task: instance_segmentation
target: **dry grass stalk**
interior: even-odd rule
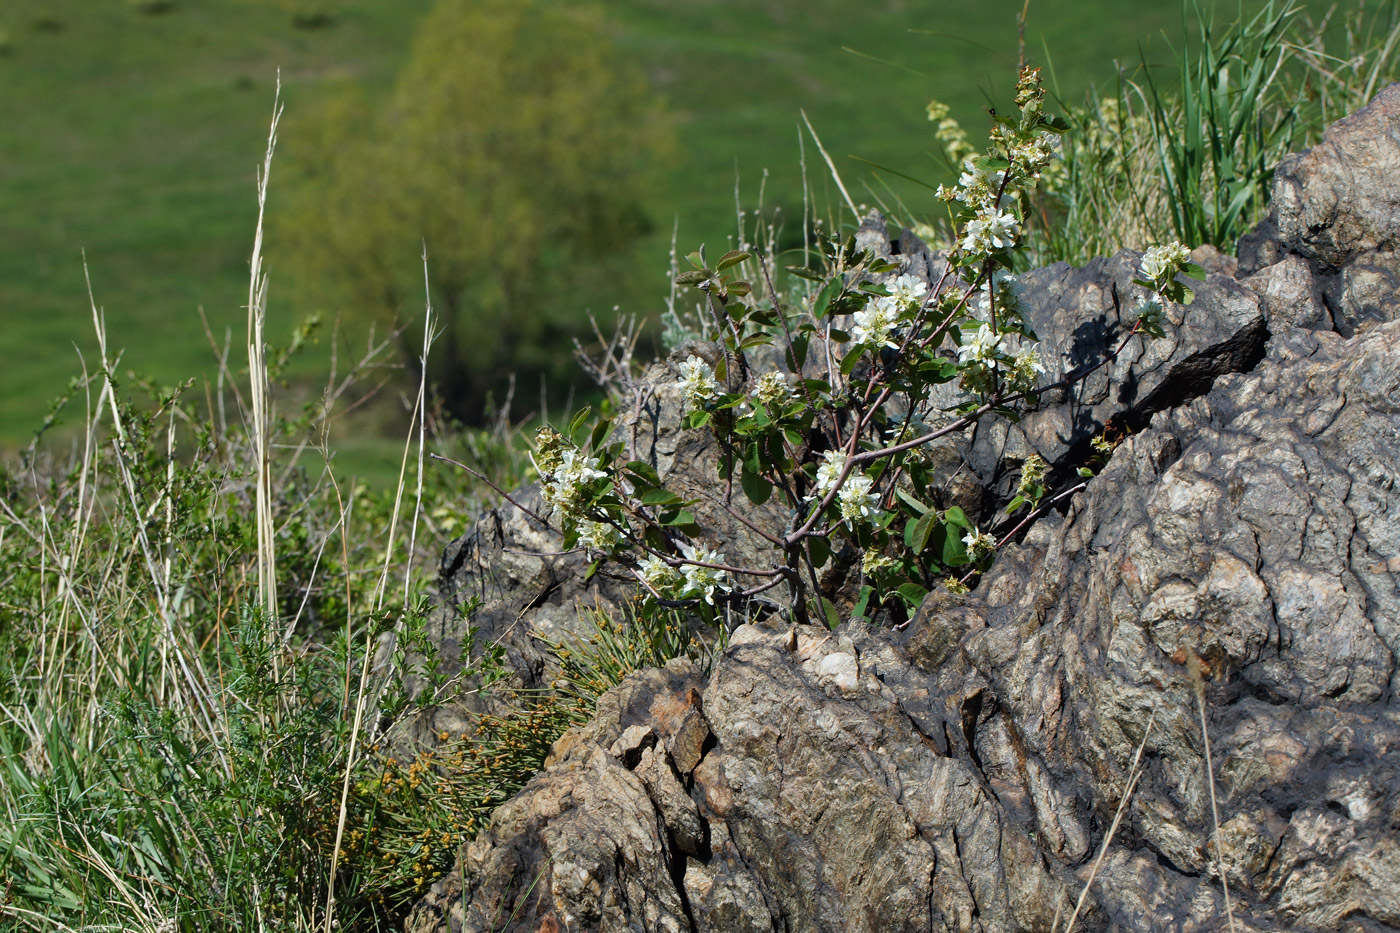
[[[1074,909],[1062,933],[1072,933],[1076,921],[1083,908],[1089,891],[1100,870],[1108,849],[1116,833],[1127,806],[1142,775],[1141,759],[1155,722],[1156,711],[1154,710],[1130,766],[1128,782],[1108,832],[1105,836],[1088,878],[1078,898]]]

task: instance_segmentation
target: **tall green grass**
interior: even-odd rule
[[[1400,6],[1391,0],[1373,10],[1355,9],[1313,19],[1298,3],[1270,3],[1251,17],[1222,26],[1198,7],[1182,7],[1192,39],[1181,45],[1171,66],[1154,67],[1142,60],[1104,91],[1091,91],[1082,105],[1067,108],[1075,131],[1065,136],[1062,161],[1050,176],[1035,210],[1040,220],[1032,235],[1037,263],[1062,260],[1077,264],[1126,246],[1144,246],[1173,239],[1192,246],[1209,243],[1227,253],[1266,212],[1274,168],[1285,154],[1314,144],[1329,123],[1364,106],[1385,85],[1400,75],[1395,53],[1400,37]]]

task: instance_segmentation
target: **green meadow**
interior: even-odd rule
[[[11,0],[0,8],[0,327],[0,451],[14,451],[26,442],[96,348],[83,263],[124,373],[133,372],[162,385],[216,374],[215,350],[231,335],[233,366],[243,358],[249,257],[256,215],[255,186],[279,75],[284,114],[279,159],[292,158],[298,123],[316,108],[328,84],[350,78],[374,92],[388,89],[430,0],[203,0],[158,6],[110,0]],[[723,252],[736,229],[736,197],[745,210],[779,208],[795,232],[804,207],[800,111],[805,111],[858,204],[891,206],[916,218],[933,207],[925,188],[869,167],[870,162],[931,182],[945,180],[924,108],[931,96],[946,100],[974,138],[986,130],[985,108],[1010,85],[1019,45],[1015,22],[1024,0],[985,0],[977,5],[909,1],[770,0],[766,2],[614,0],[607,6],[620,50],[642,64],[673,115],[677,146],[645,200],[652,231],[636,243],[627,265],[637,273],[556,300],[578,311],[654,314],[662,307],[673,226],[683,253],[703,243]],[[1173,2],[1130,8],[1113,0],[1032,0],[1023,39],[1029,59],[1049,66],[1050,86],[1069,101],[1114,78],[1115,62],[1134,68],[1142,55],[1166,62],[1183,34],[1182,10]],[[268,207],[269,337],[281,344],[312,311],[335,322],[339,308],[314,306],[275,237],[279,207],[288,195],[274,161]],[[306,398],[318,391],[337,338],[341,364],[363,344],[363,322],[349,320],[333,335],[328,325],[288,371],[288,398]],[[840,220],[850,219],[808,137],[804,160],[814,212]],[[373,450],[376,425],[394,422],[392,402],[384,415],[345,429],[361,452]],[[403,244],[406,267],[418,264],[417,242]],[[517,399],[516,412],[525,415],[535,402]]]

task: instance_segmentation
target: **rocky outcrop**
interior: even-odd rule
[[[410,931],[680,930],[1060,931],[1083,895],[1076,930],[1400,930],[1400,432],[1400,322],[1389,297],[1368,310],[1347,271],[1381,261],[1400,228],[1400,151],[1392,129],[1400,88],[1389,88],[1372,107],[1332,129],[1323,145],[1280,166],[1273,219],[1242,247],[1240,284],[1214,274],[1178,324],[1178,339],[1124,356],[1113,377],[1053,399],[1019,425],[972,438],[955,452],[993,501],[1000,470],[1029,449],[1060,460],[1108,423],[1128,434],[1085,491],[1006,551],[972,594],[933,593],[904,629],[745,624],[708,675],[683,662],[634,675],[604,697],[595,720],[561,739],[546,770],[504,807],[410,917]],[[1065,373],[1078,344],[1121,328],[1133,255],[1125,254],[1076,270],[1056,266],[1024,276],[1034,327]],[[701,462],[684,434],[658,427],[656,454],[671,471]],[[526,592],[501,586],[495,598],[518,622]],[[898,254],[930,270],[937,261],[907,238]]]
[[[1302,311],[1299,326],[1332,328],[1348,337],[1367,322],[1395,319],[1400,290],[1400,191],[1395,175],[1400,166],[1400,85],[1391,85],[1363,110],[1334,124],[1315,148],[1283,159],[1276,171],[1269,219],[1241,242],[1241,271],[1247,275],[1295,256],[1307,261],[1316,281],[1306,289],[1321,296],[1329,319],[1321,320],[1311,306]],[[1299,278],[1303,267],[1294,263],[1288,275]],[[1281,310],[1285,317],[1292,316],[1286,305]]]

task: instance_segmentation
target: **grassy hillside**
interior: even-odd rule
[[[1,56],[0,213],[0,451],[22,444],[79,366],[76,351],[93,343],[81,258],[83,251],[115,346],[127,348],[122,365],[165,382],[214,371],[199,312],[202,307],[216,336],[230,328],[239,347],[255,206],[252,188],[280,69],[288,140],[329,77],[351,75],[373,88],[387,87],[428,0],[343,0],[314,7],[331,13],[331,23],[314,29],[294,25],[313,5],[295,0],[206,0],[177,3],[159,16],[118,0],[13,0],[0,8],[7,53]],[[893,179],[888,187],[852,155],[938,181],[924,107],[930,95],[946,99],[975,135],[983,130],[984,89],[1006,86],[1016,55],[1015,15],[1023,0],[992,0],[976,6],[890,0],[860,5],[834,0],[771,0],[767,2],[619,0],[610,4],[621,45],[644,64],[678,116],[679,154],[648,206],[657,231],[637,245],[636,275],[602,293],[566,297],[581,308],[653,312],[666,288],[665,267],[673,218],[685,249],[706,241],[716,247],[733,231],[735,177],[746,207],[754,205],[767,169],[766,205],[801,212],[798,110],[804,108],[859,200],[902,199],[914,209],[926,197],[918,187]],[[1114,60],[1137,61],[1140,40],[1166,57],[1166,37],[1181,35],[1180,12],[1172,3],[1131,11],[1109,0],[1035,0],[1026,37],[1030,55],[1042,61],[1048,48],[1058,88],[1068,98],[1111,76]],[[296,276],[273,241],[268,246],[273,340],[283,341],[307,311],[290,301]],[[308,379],[325,369],[325,341],[292,372]],[[807,169],[820,198],[831,184],[809,146]],[[269,211],[276,215],[281,190],[275,166]]]

